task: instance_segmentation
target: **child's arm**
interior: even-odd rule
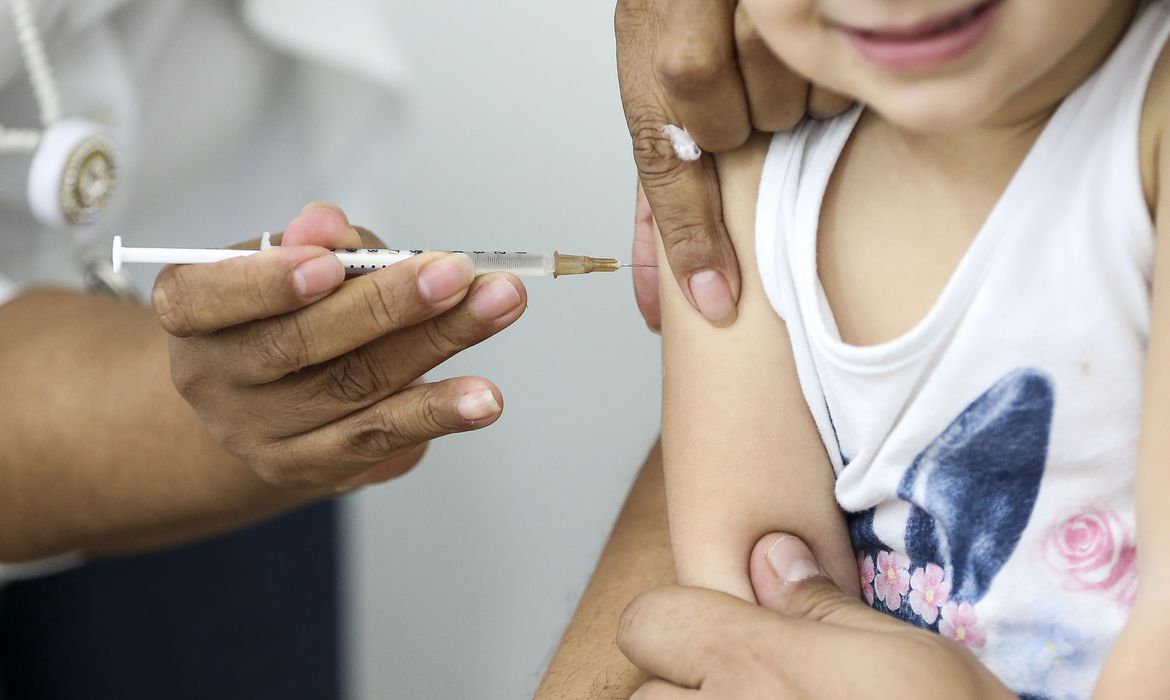
[[[1141,431],[1135,487],[1139,589],[1127,625],[1110,654],[1093,697],[1099,700],[1140,697],[1170,697],[1170,676],[1165,671],[1165,661],[1170,648],[1170,510],[1165,503],[1170,494],[1170,142],[1170,47],[1164,49],[1152,79],[1144,108],[1142,132],[1143,180],[1156,224],[1156,245],[1149,340],[1144,381]]]
[[[754,602],[747,566],[752,547],[762,535],[778,530],[801,536],[833,579],[849,593],[858,591],[858,576],[845,525],[833,495],[833,471],[800,389],[785,326],[765,297],[755,259],[754,216],[757,188],[768,139],[757,135],[742,150],[719,157],[718,172],[723,194],[724,218],[743,272],[738,321],[728,328],[714,329],[686,302],[665,264],[666,256],[659,254],[663,327],[663,449],[671,542],[680,583],[718,589]]]

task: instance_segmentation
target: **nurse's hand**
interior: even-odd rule
[[[166,267],[157,279],[152,302],[170,340],[172,378],[179,392],[195,410],[213,438],[271,484],[289,487],[346,489],[399,476],[419,461],[429,439],[491,425],[502,412],[500,391],[485,378],[463,377],[423,384],[422,375],[456,353],[488,338],[518,319],[526,307],[526,290],[514,275],[496,274],[474,278],[470,259],[460,254],[428,253],[343,283],[343,267],[326,248],[378,245],[375,240],[364,241],[338,208],[312,204],[288,225],[280,247],[248,257],[211,264]]]
[[[661,126],[668,124],[686,127],[701,149],[714,153],[742,146],[754,129],[768,132],[789,129],[806,116],[828,117],[848,109],[849,99],[811,86],[781,63],[759,37],[751,20],[735,0],[617,0],[615,18],[619,82],[641,185],[649,202],[639,203],[639,222],[649,222],[652,206],[671,268],[684,295],[713,325],[726,325],[735,321],[740,279],[736,257],[724,226],[718,178],[709,155],[693,162],[679,160]],[[635,290],[640,308],[650,328],[659,327],[657,274],[652,268],[635,269]],[[655,249],[651,225],[640,225],[634,249],[634,263],[655,263]]]

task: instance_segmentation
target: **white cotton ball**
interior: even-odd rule
[[[670,138],[673,148],[678,158],[684,161],[694,161],[700,158],[702,152],[693,138],[685,128],[681,128],[672,124],[667,124],[660,127],[660,131]]]

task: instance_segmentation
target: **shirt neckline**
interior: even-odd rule
[[[954,327],[961,309],[967,305],[986,274],[992,254],[1010,227],[1011,220],[1026,204],[1027,193],[1039,185],[1048,160],[1045,155],[1054,149],[1066,130],[1073,110],[1070,105],[1079,88],[1061,103],[1045,125],[968,246],[938,297],[924,316],[911,328],[893,339],[872,345],[854,345],[841,340],[836,322],[819,278],[817,248],[821,212],[829,181],[865,107],[860,105],[834,123],[810,168],[806,201],[799,207],[790,249],[796,251],[794,275],[800,288],[800,305],[811,340],[838,364],[860,372],[891,371],[912,362]]]

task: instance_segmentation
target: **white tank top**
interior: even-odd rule
[[[1088,698],[1106,655],[1125,621],[1136,587],[1133,491],[1144,362],[1148,335],[1155,232],[1143,195],[1139,163],[1139,128],[1148,79],[1170,29],[1170,3],[1159,1],[1146,6],[1112,56],[1057,109],[972,242],[933,308],[905,335],[874,346],[854,346],[842,342],[817,273],[817,229],[825,187],[861,110],[830,121],[812,121],[773,139],[762,174],[757,213],[757,254],[767,296],[788,327],[802,389],[837,473],[836,496],[849,518],[865,597],[875,608],[964,642],[1014,691],[1025,697]]]

